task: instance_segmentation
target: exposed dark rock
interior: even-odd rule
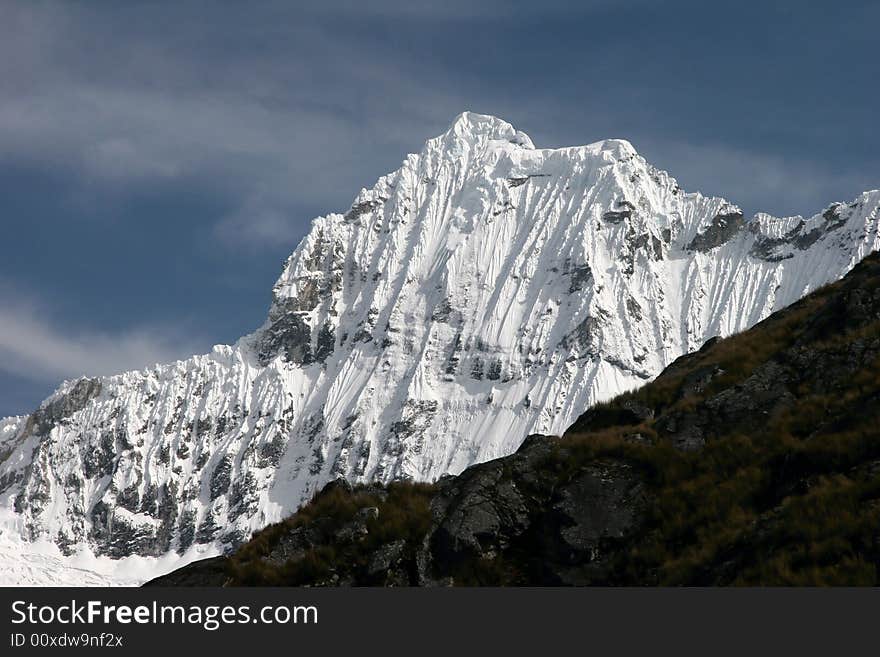
[[[258,450],[258,454],[257,467],[263,468],[268,467],[278,467],[288,442],[288,436],[280,432],[276,432],[271,439],[261,444]]]
[[[212,473],[210,481],[210,498],[212,501],[227,493],[231,482],[231,475],[233,467],[233,458],[230,456],[226,456],[217,463]]]
[[[406,541],[402,539],[380,546],[371,556],[367,568],[367,576],[376,577],[384,574],[394,572],[404,556],[406,548]],[[404,585],[408,582],[400,581],[399,585]]]
[[[687,247],[689,250],[705,252],[722,245],[737,235],[745,225],[745,218],[741,212],[727,212],[716,215],[709,226],[696,236]]]
[[[702,425],[703,418],[699,415],[691,413],[673,411],[661,417],[655,425],[656,429],[662,437],[668,439],[675,449],[685,452],[697,451],[704,447],[706,440]]]
[[[461,348],[461,333],[457,333],[453,341],[449,350],[449,356],[444,370],[446,374],[451,375],[455,374],[460,359],[459,355]]]
[[[602,218],[605,221],[614,224],[620,223],[625,220],[630,218],[632,214],[632,209],[625,209],[623,210],[610,210],[603,213]]]
[[[190,447],[185,443],[181,443],[175,452],[175,454],[178,460],[183,460],[189,458],[190,454]]]
[[[226,572],[226,557],[219,556],[195,562],[181,568],[173,573],[173,580],[169,581],[170,575],[146,583],[144,586],[165,586],[169,585],[182,586],[196,586],[221,587],[227,584],[230,579]]]
[[[155,483],[150,483],[145,489],[142,495],[140,511],[149,515],[155,515],[158,511],[159,489]]]
[[[102,500],[95,504],[89,513],[89,519],[91,523],[91,528],[90,537],[97,545],[105,545],[110,536],[112,512],[110,506]]]
[[[209,511],[204,518],[199,526],[196,536],[196,542],[200,544],[205,544],[213,542],[215,538],[219,533],[221,528],[217,523],[216,519],[213,512]]]
[[[483,359],[479,355],[475,355],[472,360],[471,374],[471,378],[478,380],[482,380],[484,375],[484,363]]]
[[[840,227],[846,222],[841,212],[842,205],[838,204],[834,204],[825,210],[822,215],[826,222],[826,230],[829,231]]]
[[[268,328],[263,331],[256,346],[258,358],[261,364],[266,365],[280,354],[284,354],[286,360],[293,363],[307,365],[314,361],[311,345],[311,329],[308,323],[308,316],[304,313],[291,311],[282,314],[275,319]]]
[[[433,310],[431,316],[431,320],[437,322],[448,322],[451,314],[453,310],[450,299],[447,297],[442,300]]]
[[[36,434],[45,434],[52,428],[78,411],[83,409],[89,401],[100,394],[102,387],[100,380],[84,378],[79,380],[65,393],[56,397],[42,406],[29,417],[28,424]]]
[[[677,398],[682,399],[689,396],[702,394],[713,380],[724,374],[724,370],[716,364],[710,364],[696,369],[690,372],[684,377]]]
[[[207,451],[202,451],[196,460],[195,465],[196,470],[200,470],[207,464],[210,459],[210,453]]]
[[[329,322],[325,322],[322,326],[317,337],[317,343],[314,356],[315,362],[322,363],[333,353],[335,346],[335,334],[332,326]]]
[[[750,252],[754,256],[764,260],[774,262],[793,257],[791,250],[785,247],[789,247],[800,250],[806,250],[829,232],[841,227],[845,224],[845,219],[839,215],[840,209],[836,207],[825,211],[823,215],[827,223],[824,225],[815,227],[808,231],[805,230],[805,223],[801,221],[783,236],[775,238],[761,236],[757,239]]]
[[[614,224],[620,223],[630,218],[635,209],[635,206],[627,200],[618,200],[614,205],[615,209],[609,210],[603,213],[602,218],[605,221]]]
[[[635,322],[641,322],[642,318],[642,307],[632,296],[626,298],[626,308],[629,315],[633,320]]]
[[[801,237],[801,233],[804,227],[804,222],[802,221],[792,229],[784,235],[777,238],[773,238],[762,236],[757,239],[750,252],[754,256],[763,260],[774,262],[792,257],[792,254],[783,252],[783,246],[795,243],[795,241]]]
[[[511,177],[507,179],[509,187],[513,188],[518,187],[526,183],[530,179],[532,178],[549,177],[549,174],[530,174],[530,175],[518,177]]]
[[[370,342],[373,340],[373,336],[369,329],[365,328],[361,328],[353,337],[354,342]]]
[[[570,333],[564,337],[561,343],[563,347],[566,351],[575,351],[577,356],[593,356],[598,354],[601,343],[602,331],[601,322],[597,317],[589,316],[584,320]]]
[[[258,494],[255,476],[251,470],[246,471],[232,483],[232,488],[229,497],[229,507],[228,516],[230,520],[234,520],[243,515],[249,516],[255,513],[258,500]]]
[[[825,232],[819,228],[813,228],[815,229],[799,235],[793,238],[792,242],[795,247],[801,250],[806,250],[822,237]]]
[[[334,538],[339,542],[349,542],[361,540],[369,534],[368,524],[369,520],[377,518],[379,514],[377,507],[365,507],[357,512],[353,519],[334,530]]]
[[[177,482],[163,483],[160,492],[160,499],[158,511],[155,517],[161,522],[149,546],[148,551],[141,550],[136,553],[154,556],[159,556],[166,553],[170,550],[179,510],[178,487]]]
[[[94,449],[87,450],[82,459],[82,466],[85,477],[90,479],[99,476],[112,474],[117,454],[116,450],[115,439],[112,434],[106,433],[101,436],[99,445]]]
[[[179,522],[179,535],[178,553],[184,553],[192,545],[195,539],[196,523],[196,515],[194,511],[188,510],[181,514]]]
[[[558,535],[558,542],[554,539],[547,551],[552,551],[556,565],[547,574],[552,576],[551,582],[572,585],[587,585],[606,578],[607,559],[615,553],[617,544],[628,536],[641,520],[645,505],[644,487],[639,474],[628,464],[612,460],[594,462],[560,490],[547,519],[557,532],[544,533],[544,537]]]
[[[118,559],[133,554],[138,554],[154,556],[156,546],[154,528],[150,525],[132,524],[124,517],[114,516],[110,530],[108,540],[97,545],[96,553]]]
[[[585,263],[584,264],[573,267],[570,274],[570,279],[569,292],[572,293],[586,289],[592,285],[593,281],[593,274],[589,264]]]
[[[140,500],[139,487],[138,483],[135,483],[116,494],[116,504],[121,507],[133,512],[137,512],[140,504]]]
[[[486,378],[490,380],[500,380],[503,366],[501,360],[494,358],[489,361],[488,367],[486,373]]]
[[[364,215],[369,213],[381,205],[376,199],[353,204],[349,211],[345,213],[344,218],[346,222],[352,222]]]
[[[265,561],[270,564],[281,566],[289,561],[297,560],[303,558],[310,547],[317,542],[319,535],[316,533],[315,528],[299,527],[289,532],[285,533],[266,556]]]
[[[407,451],[414,453],[420,453],[423,447],[424,433],[430,425],[437,410],[438,404],[437,400],[422,400],[408,399],[405,403],[402,410],[401,419],[393,423],[390,428],[390,433],[383,453],[394,455],[400,455]]]

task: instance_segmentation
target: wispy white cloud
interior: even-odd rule
[[[291,235],[296,235],[304,219],[287,207],[285,200],[276,198],[262,190],[246,198],[239,207],[219,220],[214,227],[214,236],[222,243],[232,248],[258,249],[265,244],[273,244],[289,242]]]
[[[836,201],[849,201],[863,191],[878,187],[880,178],[871,176],[870,171],[843,171],[825,166],[815,161],[783,157],[774,153],[738,148],[720,144],[698,144],[669,140],[646,140],[642,153],[656,166],[668,170],[686,191],[699,191],[708,195],[722,196],[752,213],[762,211],[778,216],[813,215]],[[836,198],[843,190],[850,190],[846,198]]]
[[[219,218],[213,234],[227,245],[273,243],[281,229],[296,236],[311,219],[293,213],[294,206],[343,211],[360,187],[371,183],[378,162],[385,158],[390,169],[466,105],[464,99],[428,83],[413,64],[379,51],[360,51],[356,45],[335,38],[332,29],[319,22],[286,25],[284,52],[267,54],[248,46],[231,59],[223,53],[191,53],[172,28],[167,35],[133,33],[122,43],[112,32],[112,22],[88,20],[88,12],[68,6],[52,7],[16,5],[0,31],[0,143],[0,161],[60,171],[92,190],[108,189],[116,197],[128,187],[147,186],[176,179],[199,180],[234,207]],[[100,58],[70,49],[70,43],[102,42]],[[370,13],[395,9],[393,3],[370,9]],[[317,7],[320,16],[343,8]],[[378,93],[378,89],[394,89],[394,96]],[[128,74],[118,78],[117,68]]]
[[[147,327],[113,333],[99,330],[73,330],[54,319],[44,307],[8,294],[0,294],[0,371],[38,381],[51,383],[67,378],[111,374],[183,358],[204,349],[205,345],[178,329]]]
[[[361,23],[391,31],[428,30],[457,22],[486,24],[488,43],[511,28],[542,19],[638,6],[645,0],[533,3],[388,0],[370,3],[328,0],[291,9],[289,2],[261,2],[259,8],[229,2],[220,13],[208,4],[180,3],[172,10],[139,3],[121,3],[110,10],[85,4],[11,3],[0,25],[0,161],[59,169],[87,184],[119,194],[128,186],[197,179],[223,197],[229,210],[218,214],[212,234],[221,244],[258,246],[299,237],[311,216],[301,215],[303,206],[320,212],[343,211],[361,186],[368,186],[464,109],[498,114],[532,135],[537,145],[548,135],[560,146],[609,137],[627,137],[655,164],[671,171],[685,188],[723,195],[747,207],[779,213],[806,212],[840,195],[840,189],[877,186],[853,166],[842,172],[818,155],[800,162],[742,145],[690,143],[687,135],[664,133],[663,117],[651,113],[653,88],[632,84],[631,42],[622,35],[578,63],[554,60],[542,79],[509,75],[531,51],[523,43],[509,44],[511,58],[504,71],[486,70],[478,59],[471,67],[441,52],[436,58],[411,58],[369,35]],[[575,91],[581,73],[607,69],[602,85]],[[162,30],[149,28],[156,16],[162,17]],[[471,44],[465,51],[480,57],[481,49]],[[621,125],[627,134],[607,134]]]

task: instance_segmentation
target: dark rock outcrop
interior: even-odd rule
[[[740,211],[720,213],[714,217],[712,223],[700,233],[694,237],[688,246],[688,250],[705,252],[722,245],[732,239],[745,225],[744,216]]]
[[[29,427],[35,434],[45,434],[53,427],[76,412],[84,408],[89,401],[99,395],[102,387],[100,379],[81,378],[67,392],[56,397],[43,405],[29,417]]]
[[[271,325],[260,335],[260,341],[257,347],[257,355],[261,365],[266,365],[282,353],[288,361],[306,366],[314,361],[312,346],[312,332],[309,322],[308,314],[290,309],[284,311],[280,309],[270,317]]]
[[[630,218],[635,210],[635,206],[627,200],[621,200],[616,202],[615,209],[604,212],[602,216],[603,221],[605,221],[614,224],[620,223]]]

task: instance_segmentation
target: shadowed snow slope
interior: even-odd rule
[[[536,149],[528,137],[500,119],[465,112],[442,134],[358,196],[348,212],[320,217],[283,267],[266,324],[233,346],[218,346],[208,355],[115,376],[67,382],[32,415],[0,421],[0,505],[14,513],[22,539],[53,542],[65,554],[153,558],[236,545],[259,528],[297,509],[329,480],[342,476],[352,481],[429,480],[514,451],[529,433],[559,434],[590,405],[652,380],[669,362],[713,336],[741,331],[823,284],[838,279],[878,246],[878,190],[808,218],[746,217],[726,200],[685,193],[667,173],[654,169],[623,139],[561,149]]]

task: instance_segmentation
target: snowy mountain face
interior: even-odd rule
[[[529,433],[561,434],[589,405],[650,381],[669,362],[713,337],[743,330],[819,286],[841,277],[869,252],[880,248],[880,191],[867,192],[850,204],[835,204],[812,218],[747,217],[727,200],[683,192],[669,175],[652,167],[624,140],[609,140],[581,147],[536,150],[527,136],[498,118],[465,113],[443,134],[358,196],[348,212],[320,217],[284,266],[265,325],[233,346],[217,346],[208,355],[115,376],[67,382],[31,416],[0,420],[0,508],[16,518],[14,530],[28,541],[51,541],[64,555],[85,551],[104,557],[158,556],[228,548],[296,509],[329,480],[429,480],[514,451]]]

